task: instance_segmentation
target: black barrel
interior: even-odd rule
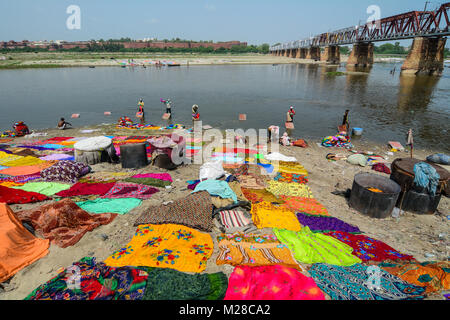
[[[141,143],[139,144],[129,144],[120,146],[120,156],[122,164],[122,168],[129,168],[136,169],[144,167],[148,165],[148,162],[146,148],[146,143]]]
[[[383,219],[390,216],[394,208],[400,194],[401,190],[400,186],[395,182],[389,179],[379,175],[367,173],[361,173],[356,175],[354,181],[350,199],[350,206],[357,210],[361,213],[374,218]],[[382,193],[373,192],[367,189],[370,188],[374,188],[382,190]]]
[[[441,194],[437,194],[434,196],[428,194],[424,192],[419,192],[412,189],[407,191],[403,197],[403,192],[399,199],[397,204],[397,208],[401,206],[401,209],[407,211],[418,214],[431,215],[435,213],[439,205],[442,196]],[[403,203],[401,200],[404,196]]]

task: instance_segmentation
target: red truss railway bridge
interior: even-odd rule
[[[374,61],[374,42],[399,40],[414,39],[411,50],[402,67],[402,73],[441,75],[444,68],[444,53],[447,37],[450,33],[450,21],[449,16],[450,2],[442,5],[434,11],[413,11],[385,18],[362,25],[347,28],[328,33],[324,33],[308,39],[295,41],[288,43],[270,47],[271,55],[305,59],[312,59],[316,61],[322,61],[329,64],[340,64],[340,45],[354,45],[347,62],[347,68],[362,67],[370,67]]]

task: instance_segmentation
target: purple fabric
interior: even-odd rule
[[[448,300],[450,300],[450,293],[448,294],[444,294],[444,297]]]
[[[8,151],[10,150],[2,149],[0,147],[0,151],[3,152],[8,153],[6,154],[11,154],[14,152]]]
[[[188,187],[187,188],[191,190],[195,190],[196,186],[201,182],[199,180],[197,181],[196,182],[192,184],[188,184]]]
[[[42,147],[36,146],[30,146],[20,145],[22,146],[18,146],[18,148],[23,148],[34,149],[40,151],[53,150],[55,149]]]
[[[327,231],[340,231],[350,233],[362,233],[358,227],[348,224],[343,221],[333,217],[321,217],[311,216],[301,213],[297,213],[297,217],[301,225],[309,227],[312,231],[320,231],[318,232]]]

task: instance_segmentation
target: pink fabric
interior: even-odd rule
[[[318,300],[325,300],[324,294],[318,287],[313,279],[302,274],[298,270],[282,266],[277,265],[273,266],[252,267],[244,266],[237,266],[230,277],[227,292],[224,300]]]
[[[158,189],[145,185],[136,184],[130,183],[116,183],[105,195],[100,198],[109,199],[134,198],[145,200],[151,198],[151,196],[159,191]]]
[[[151,173],[147,174],[139,174],[132,177],[133,178],[151,178],[156,179],[173,182],[172,178],[171,178],[170,174],[166,173],[160,173],[162,174],[154,173]]]

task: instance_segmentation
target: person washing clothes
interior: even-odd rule
[[[198,111],[199,108],[198,105],[193,105],[192,110],[192,120],[194,121],[198,121],[200,117],[200,115]]]
[[[350,110],[346,110],[344,116],[342,124],[342,126],[345,126],[346,128],[346,132],[348,133],[350,129],[349,116],[349,114]]]
[[[17,136],[20,137],[25,135],[30,134],[30,132],[28,126],[22,121],[15,123],[13,127],[15,131]]]
[[[287,113],[287,122],[289,122],[293,123],[294,121],[294,117],[296,114],[296,113],[293,106],[292,105]]]
[[[61,118],[57,125],[57,128],[61,130],[64,130],[68,128],[69,126],[72,127],[72,124],[67,122],[66,122],[64,118]]]
[[[136,113],[136,117],[140,119],[141,124],[144,124],[145,122],[145,118],[144,103],[143,99],[140,99],[139,103],[138,101],[138,112]]]

